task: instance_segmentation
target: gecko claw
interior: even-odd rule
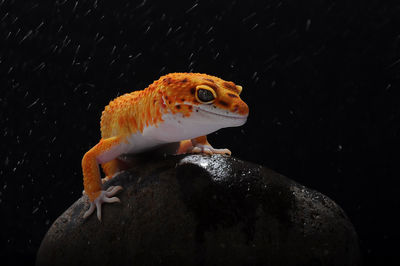
[[[88,210],[84,213],[83,218],[85,219],[91,215],[94,211],[96,208],[98,212],[96,212],[98,220],[101,222],[101,205],[104,203],[111,203],[120,202],[120,199],[117,197],[112,197],[124,188],[120,187],[122,186],[111,186],[105,191],[101,191],[100,195],[92,202],[90,202],[90,206]]]

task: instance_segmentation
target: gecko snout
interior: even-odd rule
[[[243,116],[247,116],[249,112],[249,109],[247,104],[242,100],[238,94],[230,92],[229,92],[224,95],[224,96],[220,102],[220,104],[225,105],[225,106],[230,112],[238,114]]]
[[[247,104],[243,101],[240,99],[238,99],[238,101],[233,102],[231,110],[231,112],[239,114],[245,116],[247,116],[249,112],[249,108]]]

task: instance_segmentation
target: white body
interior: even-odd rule
[[[202,105],[200,106],[193,106],[193,110],[190,117],[185,117],[180,113],[175,114],[169,113],[163,115],[162,118],[163,121],[156,125],[145,127],[142,132],[135,133],[129,136],[125,141],[97,157],[98,163],[105,163],[123,154],[132,154],[139,153],[163,144],[177,142],[184,140],[191,139],[209,134],[225,127],[234,127],[243,125],[247,121],[247,116],[241,116],[214,108],[210,105]]]

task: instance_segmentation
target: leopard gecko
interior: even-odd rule
[[[228,149],[215,149],[208,143],[206,135],[226,127],[235,127],[243,125],[247,120],[249,110],[247,105],[239,96],[243,88],[232,82],[223,80],[217,77],[205,74],[195,73],[171,73],[161,77],[143,90],[125,94],[111,101],[102,113],[100,126],[101,130],[101,140],[83,156],[82,163],[84,190],[90,200],[90,206],[83,217],[87,219],[97,208],[97,217],[101,222],[101,208],[103,203],[111,203],[121,201],[114,195],[122,190],[122,186],[110,186],[107,191],[102,190],[102,181],[109,179],[119,172],[125,170],[121,156],[125,154],[133,154],[142,152],[164,144],[173,143],[179,143],[177,153],[232,154]],[[107,177],[102,180],[99,169],[99,163]]]

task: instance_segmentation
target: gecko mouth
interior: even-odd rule
[[[197,109],[202,111],[203,112],[207,113],[221,117],[236,120],[246,120],[248,116],[248,115],[243,116],[241,115],[234,115],[222,114],[215,112],[209,111],[211,110],[206,110],[198,106],[197,105]]]

